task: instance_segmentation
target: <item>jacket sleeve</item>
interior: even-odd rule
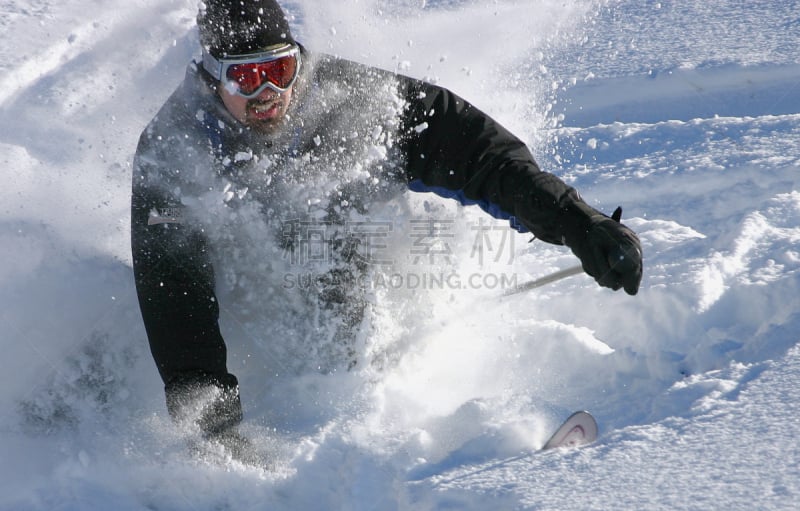
[[[571,238],[578,238],[588,228],[590,216],[599,213],[581,200],[577,192],[554,175],[540,170],[525,144],[489,116],[447,89],[409,79],[407,86],[408,109],[404,118],[405,148],[409,186],[414,191],[427,191],[458,200],[463,204],[477,204],[495,217],[510,220],[512,226],[521,232],[530,231],[538,238],[554,244],[570,244]]]
[[[168,386],[189,375],[203,374],[216,379],[230,379],[226,367],[226,349],[218,325],[219,308],[214,291],[214,275],[205,238],[201,229],[188,223],[181,213],[181,205],[154,176],[158,176],[157,159],[148,158],[148,138],[143,134],[134,162],[132,193],[131,239],[135,282],[142,314],[152,353],[162,378]]]

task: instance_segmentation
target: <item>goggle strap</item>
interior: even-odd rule
[[[202,54],[203,60],[203,66],[206,71],[217,81],[221,81],[222,77],[222,72],[223,64],[212,55],[203,48]]]

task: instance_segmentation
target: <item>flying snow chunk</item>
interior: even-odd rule
[[[414,131],[418,133],[420,133],[427,129],[429,126],[427,122],[424,122],[414,127]]]
[[[386,159],[387,155],[387,151],[386,147],[379,145],[371,145],[369,148],[369,154],[371,158],[376,159],[383,160],[381,159]]]

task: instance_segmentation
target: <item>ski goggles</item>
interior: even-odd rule
[[[213,78],[219,81],[226,81],[234,84],[236,88],[236,93],[248,99],[255,98],[268,88],[280,93],[287,91],[297,79],[300,65],[300,52],[298,46],[288,46],[271,51],[239,56],[227,59],[217,59],[207,52],[203,50],[203,67]]]

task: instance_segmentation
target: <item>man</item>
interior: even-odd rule
[[[251,284],[279,272],[279,257],[247,255],[276,239],[273,250],[297,251],[297,239],[286,235],[287,219],[311,217],[329,226],[342,226],[354,217],[365,219],[371,210],[406,189],[437,194],[475,205],[544,241],[568,246],[600,285],[636,295],[642,275],[641,243],[630,229],[586,204],[576,191],[551,174],[540,171],[524,144],[484,113],[446,89],[403,76],[308,51],[294,40],[284,13],[274,0],[207,0],[197,19],[204,58],[188,67],[185,80],[143,132],[135,158],[132,197],[132,248],[137,291],[151,350],[165,386],[168,411],[177,422],[195,424],[207,438],[233,439],[242,415],[237,378],[228,372],[225,343],[220,332],[218,286],[227,285],[242,314],[260,315],[261,289]],[[306,321],[302,308],[313,305],[318,326],[334,325],[328,346],[345,345],[349,366],[354,365],[352,339],[364,313],[364,298],[344,282],[365,269],[357,254],[360,241],[332,228],[328,264],[307,295],[268,300],[270,307],[286,307],[259,331],[285,344],[302,343],[296,330],[280,327],[281,316]],[[248,274],[233,274],[223,262],[235,257]]]

